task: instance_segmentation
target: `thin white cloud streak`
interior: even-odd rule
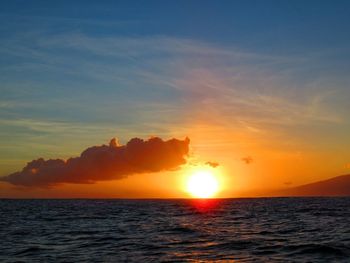
[[[219,74],[212,74],[212,72],[207,70],[203,70],[189,75],[186,79],[177,80],[177,85],[183,87],[190,93],[189,100],[202,112],[206,112],[205,115],[212,112],[224,119],[231,121],[233,120],[254,125],[275,124],[289,126],[303,124],[311,124],[315,122],[321,122],[333,124],[342,124],[343,118],[337,114],[336,110],[329,109],[328,100],[331,97],[336,95],[336,91],[332,92],[325,90],[321,87],[315,92],[306,89],[290,90],[282,84],[278,77],[269,81],[265,87],[258,83],[265,81],[264,76],[257,76],[251,75],[254,80],[249,80],[242,84],[236,84],[237,81],[230,79],[230,76]]]
[[[42,137],[46,134],[53,137],[53,134],[58,134],[61,136],[67,134],[71,135],[74,134],[77,136],[80,134],[106,132],[111,132],[116,130],[116,125],[110,125],[104,124],[96,125],[84,123],[69,122],[61,121],[52,121],[41,119],[29,119],[20,118],[18,119],[0,119],[0,126],[5,127],[17,128],[23,131],[29,130],[28,135],[29,136],[33,137],[33,133],[32,135],[31,132],[39,132],[41,137]]]
[[[165,104],[145,110],[145,113],[157,127],[157,120],[168,113],[185,115],[188,121],[198,118],[197,111],[212,113],[212,117],[221,117],[227,125],[241,125],[253,132],[259,132],[271,126],[293,126],[317,123],[341,124],[345,121],[338,108],[345,105],[332,105],[332,97],[339,96],[337,87],[332,93],[322,82],[328,76],[321,76],[313,81],[322,84],[316,87],[308,81],[298,79],[298,73],[318,61],[311,57],[279,57],[243,52],[231,47],[215,45],[195,40],[162,36],[150,37],[108,37],[100,38],[79,34],[64,34],[53,36],[38,36],[33,46],[20,47],[14,38],[11,42],[15,45],[2,44],[2,51],[11,55],[23,56],[35,61],[28,65],[35,70],[43,67],[64,74],[75,75],[124,86],[124,89],[133,88],[147,92],[149,88],[143,86],[155,87],[164,93],[174,90],[181,93],[181,97],[170,105]],[[153,105],[151,101],[138,101],[131,98],[126,98],[142,106]],[[11,107],[5,101],[3,107]]]

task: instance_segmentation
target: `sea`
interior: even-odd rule
[[[194,199],[140,200],[111,199],[107,200],[14,200],[4,199],[0,200],[0,262],[328,262],[350,262],[350,197],[322,198],[276,198],[218,199],[198,200]]]

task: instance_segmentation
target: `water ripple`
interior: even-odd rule
[[[190,200],[0,200],[0,262],[161,262],[202,262],[215,260],[241,262],[349,262],[350,254],[350,198],[264,198],[258,199]]]

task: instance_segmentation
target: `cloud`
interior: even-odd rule
[[[217,168],[215,167],[219,166],[219,163],[215,162],[208,161],[204,164],[211,166],[213,168]]]
[[[246,164],[249,164],[253,162],[253,158],[250,156],[246,156],[248,157],[244,157],[240,160],[244,161]]]
[[[147,140],[143,140],[139,138],[133,138],[125,145],[120,145],[118,141],[114,138],[110,141],[109,145],[93,146],[83,151],[79,157],[71,158],[67,160],[57,159],[53,159],[45,160],[42,158],[29,162],[21,171],[13,173],[0,179],[1,180],[15,185],[30,186],[40,186],[42,187],[51,186],[63,183],[93,183],[99,181],[108,180],[121,179],[133,174],[158,172],[166,170],[172,170],[177,169],[180,165],[185,164],[189,149],[189,137],[183,140],[173,139],[165,141],[158,137],[153,137]]]

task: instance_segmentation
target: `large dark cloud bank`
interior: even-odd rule
[[[186,163],[186,157],[189,151],[189,138],[183,140],[173,139],[165,141],[158,137],[153,137],[147,140],[136,138],[131,139],[126,145],[119,145],[115,139],[112,139],[108,145],[96,146],[91,147],[82,152],[80,156],[68,159],[69,160],[55,159],[45,160],[42,158],[29,162],[22,170],[0,178],[0,180],[16,185],[29,186],[51,186],[63,183],[93,183],[97,181],[120,179],[133,174],[150,173],[177,169],[181,165]]]

